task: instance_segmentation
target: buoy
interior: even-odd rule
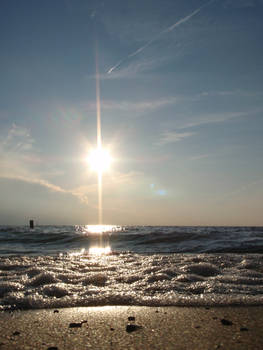
[[[31,220],[29,221],[30,229],[32,229],[34,228],[34,220]]]

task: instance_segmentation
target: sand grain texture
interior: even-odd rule
[[[158,349],[162,350],[169,349],[193,349],[197,350],[226,349],[263,350],[263,307],[219,307],[215,308],[171,307],[104,306],[106,307],[88,307],[61,309],[57,313],[52,310],[37,310],[6,312],[0,313],[0,350],[31,349],[72,349],[145,349]],[[127,326],[132,325],[128,329],[133,331],[127,331]],[[72,328],[72,324],[78,324]]]

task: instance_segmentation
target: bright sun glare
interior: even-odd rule
[[[103,148],[97,148],[92,150],[91,150],[88,157],[87,156],[87,160],[92,170],[97,171],[95,172],[101,173],[106,171],[109,170],[112,160],[111,156],[108,150]]]
[[[89,254],[92,255],[97,255],[101,256],[102,255],[106,255],[111,253],[111,249],[110,246],[105,246],[107,247],[91,247],[89,250]]]

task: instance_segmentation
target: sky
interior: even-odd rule
[[[31,217],[39,224],[96,224],[98,219],[98,200],[97,175],[89,166],[87,159],[90,149],[96,147],[97,138],[96,83],[96,49],[100,88],[102,146],[110,150],[113,161],[109,170],[103,174],[102,186],[103,223],[123,225],[263,225],[263,40],[263,0],[135,0],[131,1],[115,0],[1,0],[0,8],[0,224],[26,224]]]

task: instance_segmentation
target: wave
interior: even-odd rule
[[[150,226],[126,226],[119,229],[101,233],[91,233],[87,231],[86,226],[38,226],[32,230],[25,226],[10,227],[6,226],[0,226],[0,255],[9,254],[55,254],[59,252],[66,252],[70,250],[86,249],[100,241],[110,244],[113,251],[132,251],[138,253],[219,253],[223,252],[260,253],[263,251],[263,227],[208,227]]]

